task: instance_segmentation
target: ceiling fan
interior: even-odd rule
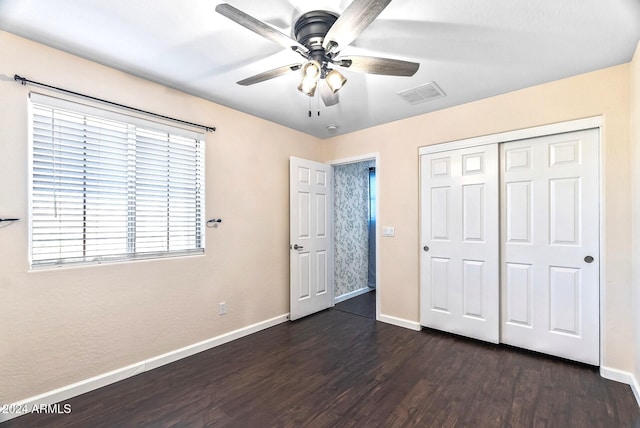
[[[373,21],[392,0],[354,0],[341,15],[323,10],[310,11],[301,15],[294,23],[293,30],[295,40],[269,25],[226,3],[219,4],[216,8],[217,12],[250,30],[301,55],[306,62],[288,65],[257,74],[237,82],[239,85],[248,86],[274,78],[301,69],[302,78],[297,90],[311,97],[315,95],[316,90],[320,85],[320,94],[326,106],[336,105],[339,100],[337,92],[348,80],[333,66],[337,66],[360,72],[393,76],[413,76],[419,68],[419,63],[387,58],[360,56],[340,56],[340,51],[354,41],[366,27]]]

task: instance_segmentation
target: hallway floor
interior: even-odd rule
[[[376,316],[376,293],[375,289],[373,289],[367,293],[344,301],[337,304],[332,308],[335,310],[345,312],[375,320]]]

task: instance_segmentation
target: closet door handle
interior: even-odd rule
[[[586,256],[584,259],[585,262],[588,263],[592,263],[594,260],[595,259],[591,256]]]
[[[428,252],[429,251],[429,247],[425,245],[423,248],[424,253],[425,252]]]

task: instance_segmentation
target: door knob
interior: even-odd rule
[[[591,256],[586,256],[584,259],[585,262],[588,263],[592,263],[594,260],[595,259]]]
[[[425,245],[423,248],[424,253],[425,252],[428,252],[429,251],[429,247]]]
[[[293,247],[293,249],[300,250],[304,248],[303,246],[299,246],[298,244],[294,244]]]

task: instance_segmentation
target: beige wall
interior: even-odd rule
[[[321,160],[321,141],[309,136],[167,88],[8,34],[0,33],[0,217],[16,216],[24,220],[0,230],[0,403],[10,403],[91,377],[255,323],[289,313],[288,292],[288,159],[290,155]],[[174,117],[218,127],[218,132],[206,134],[206,216],[224,219],[218,229],[207,229],[205,256],[89,267],[33,271],[28,270],[28,145],[27,96],[32,87],[24,87],[13,81],[14,74]],[[220,301],[227,301],[228,315],[218,316],[217,308]]]
[[[635,368],[634,373],[636,382],[640,382],[640,43],[639,43],[630,67],[631,87],[631,114],[633,161],[633,258],[632,264],[633,268],[633,308],[635,332],[634,344],[635,354]]]
[[[629,100],[629,65],[626,64],[538,86],[333,138],[324,145],[324,160],[338,159],[366,153],[380,152],[380,162],[377,169],[381,191],[379,196],[380,214],[378,221],[381,226],[396,226],[396,237],[380,239],[380,277],[378,281],[381,298],[381,313],[413,321],[419,321],[419,185],[418,148],[422,146],[599,115],[604,117],[602,148],[604,153],[604,223],[607,232],[603,243],[606,274],[604,305],[603,365],[627,371],[633,369],[633,355],[630,345],[633,339],[631,297],[631,241],[630,200],[631,194]]]

